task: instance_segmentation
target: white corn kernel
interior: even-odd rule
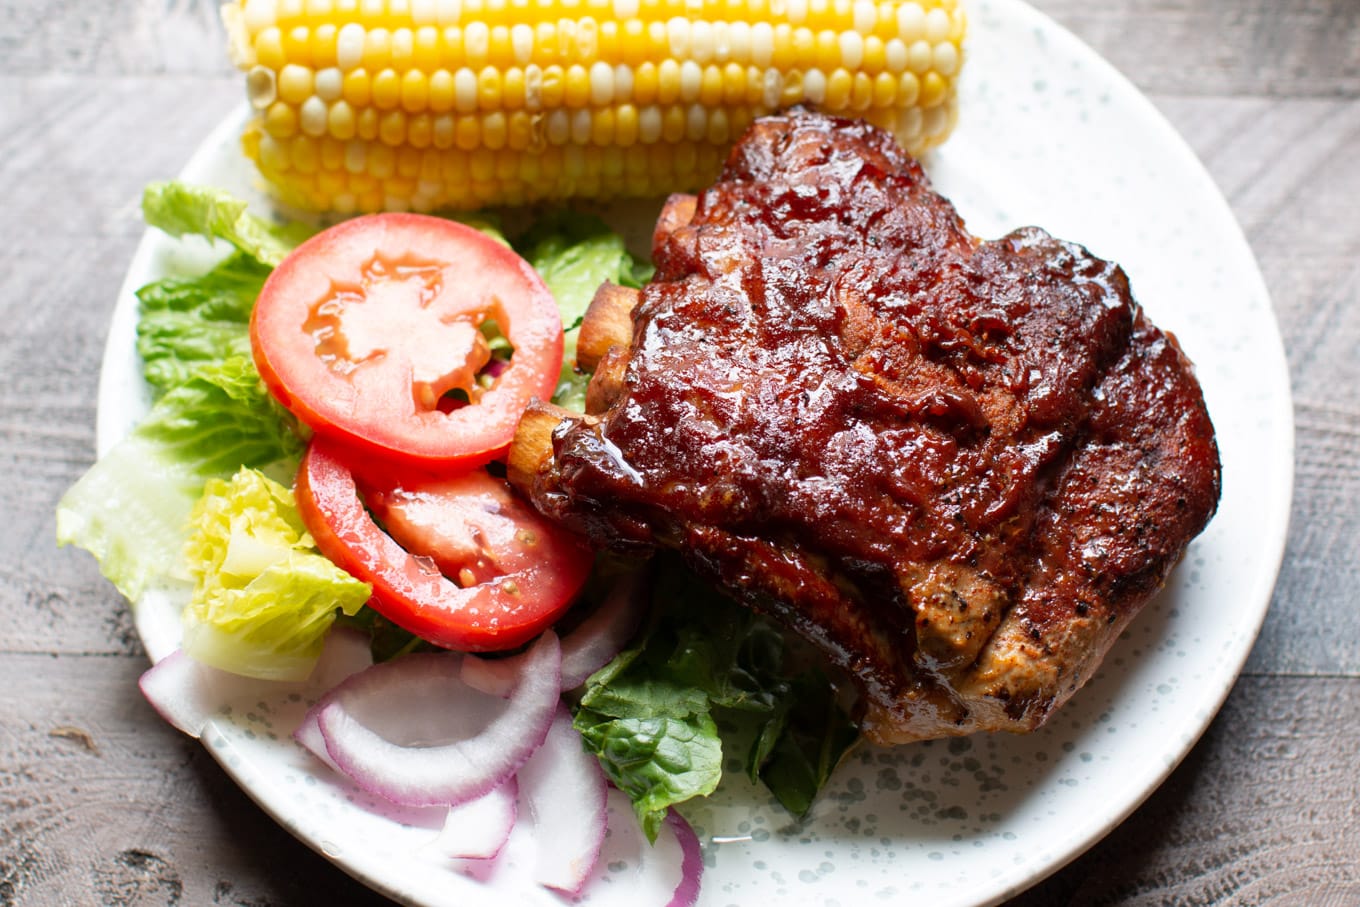
[[[903,3],[897,10],[897,24],[898,36],[907,44],[923,38],[925,34],[926,24],[926,17],[921,7],[915,3]]]
[[[318,71],[315,75],[315,91],[317,96],[326,103],[331,103],[340,99],[343,93],[343,75],[338,67],[329,67]]]
[[[319,137],[327,133],[328,119],[328,111],[326,103],[317,95],[313,95],[305,100],[299,109],[299,127],[303,133],[315,137]]]
[[[590,100],[593,105],[602,107],[611,104],[615,97],[614,70],[611,65],[603,61],[597,61],[589,68]]]

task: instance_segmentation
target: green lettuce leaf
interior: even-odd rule
[[[229,475],[242,465],[273,468],[285,473],[294,468],[303,444],[263,387],[250,360],[237,356],[224,362],[200,366],[186,381],[163,395],[135,430],[95,463],[60,500],[57,510],[57,541],[90,550],[100,564],[101,571],[129,601],[136,602],[151,584],[184,578],[178,561],[190,513],[208,477]]]
[[[243,468],[229,480],[210,479],[191,515],[191,530],[183,555],[194,584],[193,597],[183,613],[183,650],[197,660],[234,673],[274,680],[302,680],[312,672],[326,634],[339,611],[352,616],[366,603],[372,589],[338,568],[316,550],[303,525],[291,491],[257,471]]]
[[[767,620],[717,594],[670,558],[660,557],[651,618],[638,641],[589,678],[575,707],[575,725],[611,780],[628,794],[649,837],[653,837],[668,807],[711,793],[721,780],[724,747],[749,747],[745,761],[752,779],[762,781],[785,807],[800,817],[858,734],[824,674],[791,657],[785,635]]]
[[[277,225],[248,211],[246,202],[222,190],[170,181],[150,184],[143,192],[142,209],[145,222],[173,236],[196,235],[225,241],[265,265],[276,266],[302,241],[315,231],[302,224]]]
[[[253,305],[271,269],[239,251],[202,276],[163,279],[137,290],[140,312],[137,330],[137,350],[142,360],[144,378],[159,394],[187,380],[197,367],[235,357],[250,359],[249,319]]]
[[[612,718],[590,710],[577,712],[573,723],[590,751],[596,754],[608,778],[630,797],[635,812],[648,839],[654,843],[669,806],[696,797],[711,794],[721,778],[722,746],[716,723],[707,711],[683,717],[646,717]]]
[[[789,693],[779,701],[774,713],[758,731],[747,760],[747,773],[751,780],[763,782],[785,809],[796,816],[805,815],[844,753],[858,740],[858,728],[841,706],[827,677],[818,669],[798,672],[791,678]]]
[[[239,466],[264,467],[277,463],[294,464],[300,457],[304,445],[292,417],[269,396],[249,356],[237,356],[199,366],[184,382],[164,393],[135,432],[164,446],[167,455],[180,460],[204,479],[232,474]]]
[[[137,602],[150,586],[185,579],[178,561],[188,517],[204,483],[194,464],[178,459],[167,447],[136,432],[113,447],[68,490],[59,501],[56,513],[56,532],[58,545],[73,545],[89,551],[96,558],[102,574],[131,602]]]
[[[565,330],[564,363],[553,403],[579,411],[584,410],[584,394],[588,376],[577,373],[574,367],[578,327],[598,287],[607,280],[625,286],[640,287],[651,267],[633,257],[627,250],[622,238],[597,217],[568,211],[562,211],[541,218],[530,231],[514,245],[540,274],[557,302]]]

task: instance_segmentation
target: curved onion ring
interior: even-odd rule
[[[368,635],[345,627],[335,627],[328,634],[316,665],[306,681],[278,681],[242,676],[201,663],[177,648],[142,674],[138,685],[147,700],[168,723],[192,737],[198,738],[208,720],[228,705],[295,692],[318,695],[372,664]]]
[[[320,700],[307,718],[315,721],[331,761],[361,788],[399,804],[411,806],[456,805],[480,797],[509,779],[543,742],[556,712],[560,687],[560,647],[556,635],[548,631],[526,653],[519,683],[506,699],[469,688],[461,679],[462,657],[452,653],[422,653],[374,666],[342,683]]]
[[[634,634],[646,609],[643,598],[649,587],[647,570],[634,570],[619,578],[596,610],[562,640],[562,690],[574,689],[584,683],[591,675],[610,662]]]
[[[669,828],[679,845],[682,854],[681,879],[667,907],[692,907],[698,900],[703,869],[703,860],[700,842],[692,827],[679,812],[671,807],[666,818],[664,828]]]
[[[517,819],[518,779],[514,775],[487,794],[449,809],[439,836],[429,845],[432,850],[449,859],[494,860],[508,840]]]
[[[538,845],[534,876],[538,883],[571,895],[578,894],[592,875],[607,832],[607,782],[598,760],[582,747],[580,737],[573,727],[570,712],[564,705],[560,705],[543,744],[518,772],[521,801],[533,823],[533,832]]]

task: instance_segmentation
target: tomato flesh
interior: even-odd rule
[[[562,321],[550,292],[528,262],[486,235],[456,222],[417,214],[389,213],[357,217],[317,234],[294,251],[268,278],[252,313],[251,336],[255,362],[270,393],[314,431],[364,452],[434,468],[471,467],[502,456],[511,441],[520,414],[531,398],[549,399],[556,388],[563,351]],[[492,321],[514,350],[508,363],[490,377],[490,348],[482,327]]]
[[[439,646],[464,651],[493,651],[514,648],[537,635],[561,617],[584,583],[593,563],[592,553],[581,540],[542,517],[513,495],[507,484],[478,468],[453,476],[409,473],[395,479],[366,468],[362,477],[346,463],[348,451],[317,435],[308,445],[297,479],[297,500],[304,522],[320,550],[343,569],[374,587],[370,605],[401,627]],[[385,533],[365,507],[366,500],[388,527]]]

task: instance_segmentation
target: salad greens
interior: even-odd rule
[[[639,289],[652,272],[650,264],[635,258],[627,250],[622,238],[597,217],[563,211],[542,218],[513,245],[539,273],[557,301],[565,332],[562,373],[553,403],[582,412],[588,376],[574,370],[578,328],[597,288],[606,281]]]
[[[146,418],[83,476],[57,506],[57,541],[93,552],[105,576],[134,604],[152,585],[194,583],[184,615],[183,648],[199,660],[236,673],[283,678],[305,677],[327,629],[337,618],[370,631],[377,659],[391,658],[422,644],[363,605],[369,589],[315,552],[284,482],[291,481],[304,445],[305,431],[265,390],[250,354],[249,320],[254,301],[273,267],[311,231],[303,226],[278,226],[248,213],[245,203],[224,192],[171,182],[149,186],[142,203],[146,221],[175,236],[191,234],[228,242],[235,249],[203,275],[162,279],[141,289],[137,347],[154,401]],[[750,778],[762,780],[790,811],[800,816],[856,734],[826,678],[796,662],[774,625],[711,591],[669,558],[661,558],[650,618],[636,642],[588,680],[574,705],[574,724],[613,782],[630,795],[648,837],[654,839],[668,806],[713,792],[721,777],[726,749],[742,750]],[[574,372],[576,329],[601,281],[639,287],[650,268],[627,253],[622,240],[597,218],[565,212],[546,216],[511,245],[538,269],[557,300],[568,335],[556,403],[581,409],[587,377]],[[468,223],[505,241],[487,221]]]
[[[763,781],[783,806],[796,815],[803,815],[841,756],[858,737],[857,730],[837,701],[829,680],[820,671],[793,663],[783,633],[760,615],[732,604],[667,557],[659,556],[661,572],[654,586],[653,613],[640,639],[587,681],[573,721],[615,785],[629,794],[646,835],[654,841],[668,806],[714,791],[722,775],[724,745],[750,740],[746,763],[750,779]]]
[[[277,680],[304,680],[311,672],[338,609],[351,616],[369,599],[372,587],[348,575],[317,551],[303,523],[291,491],[258,471],[242,467],[230,480],[210,479],[191,516],[191,532],[183,554],[195,583],[192,597],[184,612],[183,651],[198,661],[239,674]]]
[[[78,545],[94,554],[105,576],[133,603],[151,586],[184,582],[188,577],[181,555],[190,514],[208,478],[230,475],[242,466],[291,470],[303,445],[288,414],[264,390],[250,356],[248,332],[249,308],[273,265],[291,247],[280,230],[250,213],[224,193],[171,183],[151,186],[143,199],[147,221],[175,233],[196,232],[233,242],[241,251],[200,277],[161,279],[138,292],[148,318],[139,328],[138,349],[144,360],[143,374],[156,397],[146,418],[87,472],[60,500],[57,511],[57,543]]]
[[[253,304],[271,268],[248,254],[236,252],[206,274],[189,278],[166,278],[137,290],[140,312],[137,328],[137,351],[142,362],[144,378],[156,392],[164,392],[185,382],[196,368],[237,357],[250,361],[251,353],[248,325]]]
[[[176,237],[191,235],[223,240],[270,269],[277,265],[302,241],[316,231],[303,224],[279,225],[249,213],[247,203],[224,191],[175,181],[152,183],[144,192],[142,202],[143,217],[147,224]]]

